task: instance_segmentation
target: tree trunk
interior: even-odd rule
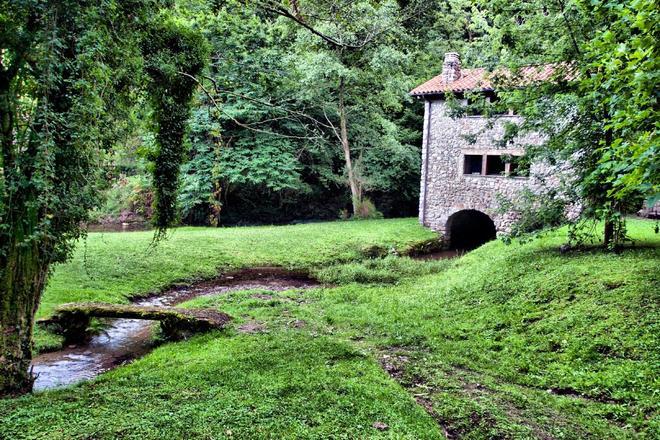
[[[30,155],[33,160],[37,156],[32,144],[21,152],[14,137],[14,122],[17,97],[12,94],[11,84],[12,78],[4,72],[0,76],[0,141],[2,152],[0,167],[3,199],[0,203],[4,208],[1,214],[4,228],[0,231],[0,396],[20,394],[31,391],[33,380],[30,373],[33,321],[48,271],[48,265],[43,256],[47,254],[45,240],[32,236],[39,219],[36,200],[32,186],[27,187],[20,182],[30,182],[34,169],[32,160],[25,160],[19,168],[16,163],[18,154]]]
[[[340,79],[339,94],[339,106],[340,128],[340,133],[341,143],[344,154],[346,171],[347,169],[348,182],[351,192],[353,212],[354,217],[356,215],[362,200],[361,189],[357,177],[353,168],[349,141],[348,136],[348,126],[346,110],[344,100],[345,87],[344,84],[344,78]]]
[[[32,335],[34,318],[45,283],[48,267],[41,261],[39,249],[36,243],[22,243],[12,237],[7,256],[3,259],[6,264],[5,269],[0,274],[0,395],[12,395],[25,393],[31,390],[33,382],[30,369],[32,354]]]
[[[609,208],[605,215],[604,232],[604,238],[603,243],[605,248],[608,249],[612,246],[612,242],[616,240],[615,233],[615,222],[613,219],[613,212],[610,210],[612,207]],[[613,141],[613,132],[611,128],[605,130],[604,141],[608,151]],[[609,120],[609,112],[605,108],[604,115],[604,121]],[[603,193],[607,198],[607,191],[604,189]]]
[[[605,220],[604,229],[604,245],[606,248],[610,246],[614,237],[614,224],[611,220],[607,219]]]
[[[619,237],[616,236],[617,230],[617,224],[613,219],[606,218],[604,225],[604,237],[603,244],[606,249],[612,249],[616,250],[619,244]]]

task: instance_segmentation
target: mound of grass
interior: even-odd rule
[[[371,283],[380,283],[391,284],[407,278],[441,272],[450,266],[450,260],[416,261],[407,257],[390,256],[379,258],[340,264],[327,267],[314,271],[314,277],[323,283],[330,284]]]
[[[415,394],[421,393],[450,432],[464,438],[513,437],[623,438],[643,435],[653,438],[660,424],[658,416],[660,364],[660,236],[654,233],[651,222],[630,221],[629,228],[638,247],[614,255],[598,250],[561,254],[558,249],[565,240],[564,230],[525,245],[492,242],[466,255],[445,272],[406,280],[393,287],[349,285],[317,293],[312,314],[306,316],[342,329],[350,335],[361,335],[376,355],[403,356],[407,360],[400,373],[402,382]]]

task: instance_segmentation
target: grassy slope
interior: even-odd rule
[[[86,241],[82,243],[69,263],[57,267],[49,282],[38,313],[38,317],[46,316],[52,312],[54,306],[65,302],[94,300],[112,302],[126,302],[129,297],[160,290],[176,282],[214,276],[221,270],[270,265],[292,268],[305,268],[359,258],[364,250],[372,246],[395,247],[399,249],[433,237],[432,233],[420,227],[414,218],[355,222],[332,222],[285,226],[274,226],[231,228],[179,228],[172,231],[168,239],[159,243],[156,247],[150,247],[153,232],[107,233],[91,233]]]
[[[652,233],[649,221],[630,223],[631,234],[654,248],[629,250],[618,256],[593,252],[562,256],[555,250],[564,238],[557,236],[521,246],[493,242],[452,263],[412,263],[406,259],[335,267],[338,281],[385,279],[392,282],[391,272],[405,271],[411,276],[389,285],[346,284],[335,288],[275,294],[272,300],[255,299],[252,291],[194,300],[190,305],[218,307],[237,317],[236,325],[253,319],[267,324],[267,334],[245,335],[233,329],[163,346],[134,364],[110,372],[91,384],[0,402],[0,437],[56,438],[91,437],[177,438],[194,436],[202,438],[441,438],[443,429],[462,438],[653,438],[660,428],[657,414],[659,350],[658,311],[660,284],[660,237]],[[308,242],[297,257],[288,257],[292,266],[321,263],[318,245]],[[380,369],[377,361],[397,365],[396,376],[407,391]],[[436,422],[412,401],[411,394],[432,409]],[[410,221],[402,221],[410,229],[404,234],[425,237]],[[379,420],[391,428],[381,432],[371,426]],[[352,258],[349,251],[344,258],[328,257],[325,261]],[[382,222],[369,227],[389,227],[392,223]],[[267,263],[262,255],[249,261]],[[333,269],[323,274],[331,279]]]
[[[629,250],[620,255],[591,252],[562,255],[556,250],[564,239],[557,235],[529,244],[508,247],[499,242],[490,243],[459,260],[444,273],[407,281],[394,288],[377,286],[366,289],[356,284],[319,293],[316,313],[335,327],[348,329],[349,334],[367,336],[365,343],[375,351],[408,356],[403,382],[408,382],[413,393],[426,393],[445,424],[459,436],[478,439],[498,435],[562,438],[567,437],[623,438],[637,434],[660,435],[660,419],[656,410],[660,401],[660,236],[652,232],[652,223],[634,221],[628,226],[640,245],[654,248]]]

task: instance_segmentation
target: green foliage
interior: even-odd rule
[[[660,242],[646,221],[629,221],[629,233],[639,244],[617,255],[595,250],[562,254],[557,250],[566,239],[564,229],[524,245],[506,246],[496,240],[454,261],[427,263],[392,257],[373,264],[411,271],[396,284],[355,284],[349,275],[344,285],[304,291],[269,292],[270,300],[257,299],[253,290],[194,299],[188,306],[217,308],[237,318],[232,329],[162,346],[140,360],[103,375],[94,382],[17,399],[0,399],[0,435],[16,439],[38,436],[167,438],[183,436],[253,438],[275,435],[300,438],[356,437],[385,438],[442,438],[442,428],[462,438],[654,438],[657,431],[658,257]],[[183,228],[171,235],[178,242],[164,255],[151,260],[153,271],[172,272],[185,252],[229,268],[230,259],[217,259],[223,249],[226,256],[237,243],[252,243],[261,256],[256,258],[247,246],[235,253],[237,266],[284,261],[285,254],[276,254],[272,243],[291,240],[292,229],[302,246],[296,247],[296,268],[329,264],[334,257],[358,258],[354,248],[377,243],[414,242],[424,230],[410,219],[364,222],[341,222],[300,226],[221,229]],[[117,292],[139,292],[139,284],[129,284],[119,273],[131,268],[130,263],[115,272],[116,256],[148,245],[148,233],[91,234],[93,261],[107,260],[107,266],[96,266],[97,283],[115,287]],[[83,284],[75,259],[54,276],[61,288]],[[240,334],[238,327],[253,320],[262,323],[266,331],[258,334]],[[426,276],[413,265],[439,265]],[[376,420],[390,426],[383,432],[372,427]],[[433,419],[413,397],[433,411]],[[339,240],[351,252],[338,251]]]
[[[329,148],[350,148],[352,171],[344,163],[344,179],[350,180],[353,172],[360,193],[351,195],[360,204],[362,191],[385,191],[402,182],[411,174],[417,178],[419,166],[418,146],[407,144],[396,122],[396,116],[402,111],[410,81],[405,68],[408,49],[404,44],[392,44],[399,39],[406,41],[406,30],[400,22],[401,10],[393,0],[374,4],[366,1],[356,2],[346,1],[337,7],[324,3],[306,3],[301,14],[319,18],[311,23],[321,32],[346,46],[329,44],[303,28],[296,31],[295,53],[290,56],[296,61],[296,75],[302,88],[298,92],[308,106],[327,119],[326,133]],[[342,118],[347,126],[347,147],[342,146]],[[418,193],[412,189],[404,195],[413,199]]]
[[[422,107],[406,95],[412,86],[438,73],[444,51],[460,49],[468,63],[493,63],[493,58],[480,48],[487,27],[482,12],[464,0],[394,3],[344,2],[346,7],[332,9],[332,2],[296,2],[304,19],[315,29],[348,42],[367,38],[368,44],[361,48],[341,48],[329,44],[292,21],[266,12],[263,2],[230,1],[221,3],[199,0],[178,1],[177,15],[198,27],[211,45],[211,65],[203,79],[199,78],[207,91],[197,93],[191,119],[190,147],[179,199],[184,224],[229,224],[280,223],[294,220],[331,219],[341,210],[349,210],[351,196],[347,194],[344,156],[339,144],[338,79],[343,77],[346,89],[345,103],[349,116],[348,132],[355,173],[362,189],[386,217],[414,215],[418,208]]]
[[[161,234],[176,221],[176,204],[180,166],[183,160],[183,147],[187,121],[190,115],[191,100],[197,85],[196,76],[202,72],[208,58],[208,48],[204,37],[197,31],[170,18],[155,23],[148,31],[142,43],[142,50],[145,57],[145,69],[150,80],[148,84],[150,98],[154,111],[153,115],[156,128],[156,138],[157,150],[153,158],[154,162],[153,174],[155,191],[153,223]]]
[[[170,2],[150,1],[115,2],[30,1],[0,3],[0,139],[0,294],[3,298],[0,314],[0,324],[5,330],[0,337],[0,394],[27,391],[31,385],[29,367],[33,320],[51,265],[66,260],[71,254],[74,241],[85,233],[81,226],[90,219],[90,211],[100,203],[100,172],[108,149],[130,130],[129,115],[134,100],[141,102],[139,97],[147,72],[158,131],[155,173],[158,216],[157,221],[160,231],[172,223],[180,152],[188,104],[195,84],[188,78],[182,79],[179,71],[197,74],[206,58],[205,46],[200,36],[184,26],[165,19],[159,8]]]
[[[500,64],[516,68],[527,62],[548,62],[563,63],[550,81],[523,89],[501,91],[501,106],[513,108],[527,119],[521,127],[510,127],[508,138],[526,130],[539,131],[547,135],[549,141],[541,148],[529,148],[528,156],[557,164],[563,161],[571,165],[573,181],[571,190],[559,198],[569,205],[580,199],[583,206],[582,213],[570,220],[578,225],[585,219],[605,220],[605,244],[614,249],[626,239],[625,235],[611,234],[613,230],[621,232],[623,215],[639,210],[643,199],[653,200],[658,193],[660,170],[657,134],[657,97],[653,87],[658,78],[657,26],[658,8],[654,1],[644,0],[625,3],[610,1],[571,1],[548,5],[544,2],[528,2],[512,9],[509,1],[487,0],[480,3],[496,17],[487,34],[493,58]],[[511,81],[498,81],[501,88],[505,90]],[[537,203],[542,211],[545,203]]]
[[[190,126],[190,146],[188,154],[189,160],[181,167],[181,185],[178,198],[179,205],[184,222],[193,225],[218,225],[221,207],[219,181],[221,171],[220,156],[219,123],[212,121],[211,112],[204,106],[199,106],[194,109],[189,122]]]
[[[326,149],[320,142],[314,124],[300,98],[300,85],[295,82],[292,61],[285,56],[293,41],[291,34],[282,23],[264,15],[255,5],[231,0],[216,8],[205,2],[185,2],[187,13],[196,20],[212,47],[212,54],[222,54],[221,59],[215,59],[204,83],[212,98],[200,92],[191,121],[191,162],[186,168],[183,185],[192,189],[199,185],[200,191],[184,190],[182,198],[186,223],[207,224],[207,220],[222,205],[222,222],[226,224],[245,223],[276,223],[304,219],[333,218],[336,211],[347,202],[335,174],[337,151]],[[213,168],[208,161],[213,160]]]
[[[552,188],[542,192],[533,192],[528,189],[522,190],[515,202],[502,197],[498,197],[498,210],[499,214],[510,213],[515,213],[517,218],[509,233],[503,236],[503,240],[507,243],[511,243],[515,239],[522,242],[544,235],[552,229],[568,222],[566,211],[566,202],[563,198],[562,188]],[[573,245],[584,244],[585,241],[571,234],[569,242]]]
[[[204,85],[213,98],[200,93],[191,124],[206,129],[191,136],[208,144],[192,141],[191,159],[195,157],[197,148],[209,154],[212,142],[221,141],[215,161],[218,176],[212,178],[207,162],[191,163],[184,177],[194,189],[200,183],[203,191],[187,191],[181,200],[185,205],[185,220],[197,224],[210,216],[209,195],[214,194],[214,206],[222,205],[222,221],[226,223],[249,223],[334,218],[338,210],[350,207],[351,197],[347,194],[344,157],[336,137],[338,126],[336,69],[324,57],[354,67],[346,83],[356,96],[347,103],[352,116],[349,129],[356,171],[370,197],[387,216],[412,215],[416,212],[420,163],[419,153],[421,116],[408,97],[412,73],[417,74],[410,56],[415,45],[399,22],[401,10],[392,2],[377,7],[362,1],[332,16],[330,4],[307,2],[300,4],[311,24],[331,33],[345,33],[352,38],[363,38],[368,29],[378,29],[378,38],[357,55],[344,54],[342,59],[317,37],[288,20],[267,14],[260,5],[234,1],[218,5],[202,1],[181,1],[181,13],[197,24],[211,43],[214,60]],[[317,18],[328,14],[328,20]]]
[[[150,219],[152,213],[153,195],[152,184],[149,178],[141,174],[133,176],[121,176],[106,192],[105,196],[106,200],[102,210],[95,212],[100,216],[107,215],[119,219],[123,214],[140,216],[145,220]]]
[[[0,71],[1,116],[3,121],[2,140],[3,145],[0,178],[0,255],[5,258],[11,242],[16,238],[24,247],[36,243],[43,250],[42,265],[64,260],[70,251],[71,240],[81,235],[80,224],[87,219],[89,210],[99,202],[97,186],[103,148],[116,139],[124,125],[116,122],[123,116],[129,79],[140,66],[136,54],[137,29],[152,5],[136,1],[131,12],[135,21],[128,22],[117,19],[127,14],[123,4],[100,5],[76,2],[2,2],[2,65]],[[121,44],[111,36],[115,32],[125,35]]]
[[[658,97],[655,89],[660,79],[660,54],[658,48],[660,13],[657,3],[651,0],[637,0],[623,5],[619,2],[603,1],[592,2],[577,1],[577,6],[597,24],[608,24],[601,27],[584,42],[579,90],[587,104],[602,115],[601,125],[592,129],[601,128],[610,133],[610,137],[599,141],[596,152],[598,159],[597,166],[589,177],[589,184],[593,186],[607,184],[608,197],[621,203],[640,195],[650,198],[658,197],[660,193],[660,142],[658,138]]]

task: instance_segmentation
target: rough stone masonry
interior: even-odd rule
[[[481,115],[452,117],[446,95],[453,94],[463,105],[467,104],[464,93],[477,91],[486,94],[488,100],[495,96],[494,91],[487,78],[485,69],[468,69],[461,71],[459,55],[455,53],[447,53],[445,57],[442,74],[414,89],[410,94],[425,100],[419,218],[422,224],[444,234],[446,240],[450,241],[452,215],[467,210],[475,210],[487,215],[492,221],[497,232],[508,232],[515,219],[515,213],[498,213],[498,195],[512,201],[523,188],[532,184],[535,173],[539,172],[539,166],[533,164],[528,177],[513,177],[513,165],[507,162],[507,157],[523,155],[525,145],[540,145],[543,141],[542,135],[533,133],[527,134],[502,147],[498,141],[503,138],[506,123],[521,123],[521,117],[512,114],[502,115],[490,119]],[[530,74],[536,78],[548,74],[541,69]]]

